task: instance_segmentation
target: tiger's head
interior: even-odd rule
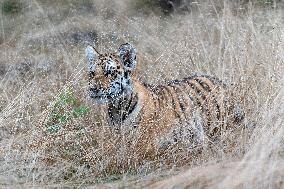
[[[88,46],[85,51],[88,63],[89,85],[89,93],[90,97],[100,102],[107,102],[119,98],[130,95],[133,90],[133,82],[131,77],[137,63],[136,58],[136,50],[131,44],[127,43],[120,46],[117,53],[113,53],[101,54],[96,51],[92,46]]]

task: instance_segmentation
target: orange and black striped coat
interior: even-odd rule
[[[240,107],[235,104],[224,83],[216,78],[205,75],[194,75],[184,79],[171,81],[164,85],[152,86],[140,82],[135,78],[134,71],[137,63],[136,56],[136,49],[130,44],[127,43],[120,46],[118,53],[104,54],[100,54],[93,47],[88,46],[86,50],[86,55],[89,66],[89,95],[98,102],[108,104],[108,119],[111,126],[120,130],[128,128],[137,131],[136,146],[141,155],[146,155],[161,148],[184,139],[188,141],[190,147],[199,146],[203,144],[206,140],[211,141],[218,140],[222,133],[222,130],[227,128],[230,123],[242,120],[244,115]]]

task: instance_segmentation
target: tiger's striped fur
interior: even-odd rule
[[[136,50],[129,43],[121,45],[118,54],[98,54],[93,47],[87,47],[86,53],[89,64],[90,96],[99,102],[108,103],[108,111],[109,123],[112,127],[122,129],[127,128],[131,128],[139,131],[136,144],[138,151],[144,151],[144,155],[157,149],[166,147],[172,143],[176,143],[182,138],[187,140],[190,148],[202,145],[206,139],[213,141],[220,138],[222,129],[226,129],[227,122],[232,121],[239,121],[243,119],[243,111],[239,114],[233,114],[236,107],[227,91],[225,84],[216,78],[205,75],[196,75],[180,80],[176,80],[169,82],[165,85],[151,86],[140,82],[136,79],[133,71],[136,66]]]

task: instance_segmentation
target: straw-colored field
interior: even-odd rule
[[[284,188],[284,52],[284,12],[283,3],[276,1],[267,2],[259,1],[254,2],[209,0],[189,3],[186,11],[178,10],[172,14],[166,16],[149,1],[135,0],[136,1],[86,0],[75,1],[67,0],[58,1],[30,0],[1,0],[0,33],[0,188],[39,188],[58,187],[87,188],[260,188]],[[106,123],[105,107],[94,103],[87,95],[87,67],[84,51],[87,44],[92,43],[102,52],[115,52],[120,44],[130,42],[138,49],[138,68],[137,73],[140,81],[152,84],[162,84],[173,79],[179,79],[197,73],[216,76],[234,87],[235,95],[241,99],[246,116],[243,124],[237,125],[233,132],[226,132],[223,140],[213,148],[203,150],[200,155],[181,147],[173,148],[161,156],[145,160],[135,157],[126,143],[134,138],[113,133]],[[135,159],[141,163],[135,165]]]

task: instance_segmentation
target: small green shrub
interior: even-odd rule
[[[79,100],[75,97],[73,91],[69,89],[65,90],[67,91],[62,92],[59,96],[58,100],[55,103],[50,113],[47,121],[46,126],[47,131],[51,134],[57,133],[68,121],[86,116],[90,111],[90,108],[86,106],[81,104]]]
[[[19,13],[21,11],[22,7],[22,3],[21,3],[17,0],[5,0],[2,2],[1,9],[2,7],[2,12],[5,14],[12,14]]]

